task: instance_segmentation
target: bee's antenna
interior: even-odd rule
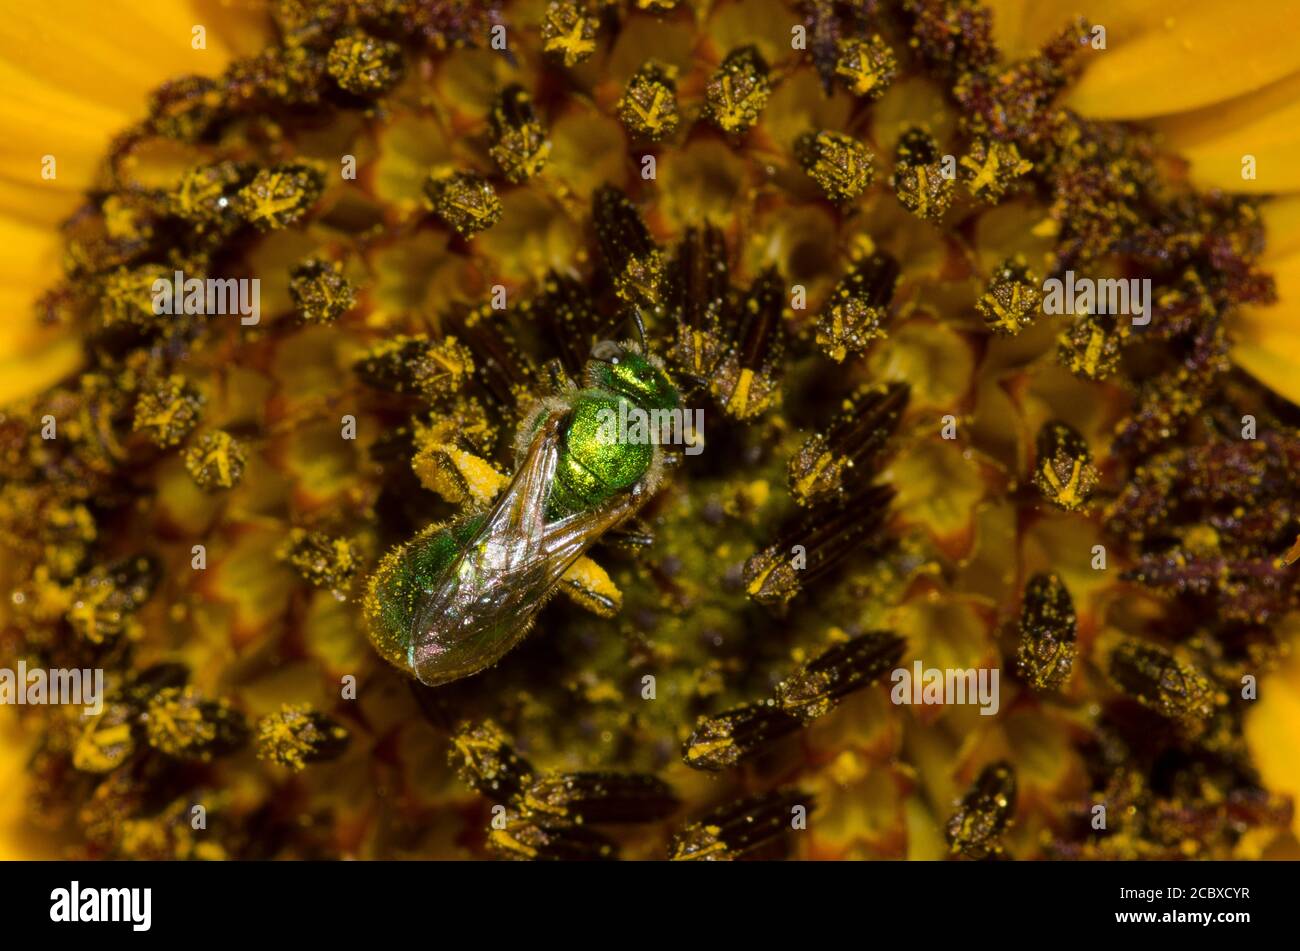
[[[640,307],[634,305],[631,315],[638,332],[643,353],[649,353],[646,337],[645,329]]]

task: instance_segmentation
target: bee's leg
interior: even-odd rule
[[[583,556],[575,561],[561,578],[562,589],[568,597],[580,606],[600,617],[608,618],[616,615],[622,606],[622,593],[603,568],[589,557]]]
[[[412,468],[423,487],[434,492],[453,504],[471,503],[476,507],[481,507],[493,500],[509,481],[491,462],[453,442],[436,442],[430,441],[420,446],[412,464]]]
[[[547,361],[541,368],[542,385],[545,395],[561,397],[577,387],[560,360],[556,358]]]
[[[602,541],[607,545],[626,551],[634,553],[648,548],[653,545],[655,536],[652,528],[641,519],[630,519],[629,521],[610,530]]]

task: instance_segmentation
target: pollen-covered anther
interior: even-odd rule
[[[335,40],[327,57],[327,70],[341,89],[359,96],[369,97],[378,96],[393,87],[401,77],[403,61],[401,48],[398,44],[377,38],[359,30],[353,30]]]
[[[618,848],[616,843],[601,833],[582,825],[554,822],[525,810],[507,808],[489,831],[487,843],[489,849],[503,859],[518,861],[596,861],[617,859]]]
[[[870,185],[874,179],[873,155],[866,145],[851,136],[828,130],[804,133],[795,142],[795,152],[801,166],[828,199],[840,203],[849,202],[861,195]]]
[[[212,430],[201,435],[196,442],[185,450],[184,457],[185,466],[194,482],[206,491],[215,491],[233,488],[241,480],[246,462],[246,452],[242,443],[223,430]]]
[[[791,819],[797,809],[801,809],[805,817],[811,814],[816,804],[815,796],[797,789],[780,789],[724,804],[686,826],[674,836],[669,848],[670,860],[731,861],[741,859],[773,859],[786,857],[789,845],[787,833],[793,828]]]
[[[798,718],[779,708],[771,699],[744,705],[715,715],[700,717],[682,748],[683,761],[691,768],[708,771],[719,771],[735,765],[767,749],[777,740],[798,730],[802,724]]]
[[[653,775],[636,773],[594,772],[546,773],[533,780],[515,800],[524,813],[547,825],[585,825],[594,823],[609,824],[652,822],[671,814],[679,804],[670,786]]]
[[[223,75],[228,102],[233,106],[259,104],[265,101],[288,106],[315,106],[329,93],[331,80],[327,68],[327,51],[318,47],[317,41],[313,40],[313,45],[295,42],[267,50],[258,56],[234,60]]]
[[[249,184],[240,190],[236,197],[236,209],[241,216],[263,232],[288,227],[303,219],[321,195],[325,186],[325,174],[315,165],[304,162],[290,161],[260,170]]]
[[[842,411],[826,431],[812,434],[790,460],[787,469],[788,483],[792,497],[801,505],[806,506],[830,497],[843,496],[848,481],[870,475],[873,458],[879,454],[896,427],[909,398],[909,387],[901,382],[863,387],[845,402]]]
[[[95,518],[85,505],[43,497],[36,487],[12,484],[0,485],[0,542],[9,551],[25,554],[38,564],[27,586],[32,588],[30,599],[14,599],[15,609],[43,613],[46,605],[60,605],[66,592],[56,581],[69,579],[76,574],[99,534]],[[54,610],[54,616],[61,615],[66,604]]]
[[[348,13],[347,5],[328,0],[275,0],[270,6],[270,13],[277,27],[290,45],[302,45],[319,46],[328,41],[328,37],[343,27]],[[377,4],[370,8],[377,14],[385,5]]]
[[[671,264],[671,277],[669,281],[670,312],[675,313],[674,342],[668,353],[670,360],[687,374],[699,380],[709,380],[726,353],[726,346],[721,334],[721,320],[730,286],[726,243],[721,231],[714,224],[688,228],[677,245]]]
[[[151,595],[157,580],[156,566],[147,557],[128,559],[108,567],[96,568],[76,579],[70,590],[66,619],[74,632],[87,642],[98,645],[115,640],[132,630],[132,615]]]
[[[998,63],[987,19],[976,42],[980,48],[980,62],[971,62],[969,68],[958,67],[951,86],[952,94],[971,129],[990,134],[1001,141],[1016,141],[1034,148],[1041,146],[1065,120],[1064,112],[1056,106],[1056,101],[1069,76],[1066,66],[1089,40],[1089,29],[1083,18],[1076,18],[1034,55],[1008,63]],[[974,3],[935,4],[971,25],[974,17],[989,17],[989,11]]]
[[[75,768],[83,772],[96,773],[108,773],[124,763],[136,750],[134,727],[137,711],[129,704],[118,702],[106,702],[100,713],[93,716],[83,729],[73,749],[72,761]]]
[[[1103,380],[1114,374],[1119,367],[1124,341],[1130,334],[1128,322],[1122,321],[1113,326],[1103,324],[1102,319],[1090,314],[1078,316],[1058,338],[1058,358],[1074,375],[1086,380],[1097,381]]]
[[[798,571],[793,562],[796,556],[779,545],[772,545],[752,556],[745,562],[743,578],[748,595],[760,603],[776,606],[783,605],[795,597],[802,588]]]
[[[148,122],[157,135],[184,142],[192,142],[204,136],[219,118],[224,102],[224,95],[220,84],[212,78],[200,76],[186,76],[163,84],[150,97]]]
[[[454,336],[447,336],[430,343],[410,366],[415,389],[428,399],[436,399],[448,397],[460,391],[474,372],[475,364],[471,351]]]
[[[355,303],[355,292],[351,284],[343,275],[341,262],[333,262],[313,257],[294,265],[290,271],[289,292],[300,317],[305,323],[322,324],[333,322],[353,307]]]
[[[773,267],[762,271],[747,290],[732,315],[731,326],[724,331],[730,338],[730,346],[710,381],[710,389],[728,415],[739,420],[751,419],[778,405],[782,398],[781,373],[785,334],[783,325],[785,301],[781,277]]]
[[[612,333],[610,327],[611,315],[603,314],[595,301],[591,288],[571,274],[562,274],[552,269],[547,271],[537,292],[525,300],[522,310],[525,323],[535,325],[558,345],[559,353],[545,373],[551,375],[552,391],[558,394],[566,390],[572,380],[580,376],[595,344],[601,339],[609,339]]]
[[[347,587],[360,565],[360,553],[354,544],[346,538],[334,537],[322,532],[295,528],[278,554],[306,581],[315,587],[341,591]]]
[[[1040,308],[1042,299],[1040,281],[1022,262],[1009,260],[1003,262],[992,274],[984,292],[976,301],[975,307],[989,329],[996,333],[1004,335],[1015,335],[1032,323]]]
[[[194,687],[165,687],[151,697],[141,718],[149,745],[163,753],[179,758],[205,761],[238,748],[247,738],[247,728],[243,716],[224,700],[207,700]]]
[[[1091,453],[1083,437],[1067,424],[1057,421],[1050,421],[1041,428],[1036,441],[1037,455],[1032,481],[1045,499],[1063,509],[1073,511],[1083,507],[1098,483],[1100,476],[1092,461]]]
[[[815,339],[818,347],[837,363],[842,361],[851,353],[861,353],[872,341],[886,336],[884,326],[899,274],[898,264],[893,258],[882,254],[872,254],[855,264],[832,292],[817,321]]]
[[[278,712],[261,718],[256,726],[256,745],[258,758],[275,762],[297,772],[305,769],[307,765],[337,758],[346,750],[350,737],[349,732],[336,721],[306,704],[284,704]]]
[[[675,81],[677,72],[675,67],[651,61],[645,64],[634,73],[617,105],[618,115],[624,126],[634,137],[655,142],[674,134],[680,122]]]
[[[547,57],[571,68],[589,59],[596,50],[596,36],[599,26],[599,20],[587,12],[586,3],[573,0],[563,0],[563,2],[552,2],[548,4],[542,23],[543,50]]]
[[[198,425],[203,399],[197,390],[181,376],[173,375],[141,392],[137,399],[134,412],[133,431],[145,433],[159,448],[170,448],[182,442]]]
[[[629,303],[652,307],[660,303],[667,266],[662,254],[636,209],[622,191],[608,186],[597,190],[594,199],[594,223],[603,258],[610,272],[618,297]]]
[[[816,579],[836,566],[849,552],[875,539],[886,518],[893,491],[887,486],[863,482],[857,484],[852,492],[842,496],[829,496],[797,517],[776,543],[763,549],[746,561],[743,571],[746,594],[760,604],[779,610]]]
[[[102,201],[101,206],[105,231],[110,239],[128,248],[145,246],[155,235],[153,214],[156,208],[143,206],[135,197],[119,193],[110,195]]]
[[[785,712],[796,717],[805,725],[831,711],[842,698],[875,682],[895,667],[902,656],[905,646],[903,639],[889,631],[874,631],[831,646],[803,665],[793,674],[778,684],[774,694],[777,705]]]
[[[471,351],[453,335],[432,341],[422,334],[412,336],[398,335],[379,343],[355,364],[354,370],[369,385],[395,393],[421,395],[432,400],[439,400],[459,392],[474,372],[475,364]]]
[[[845,470],[850,464],[848,459],[832,450],[828,436],[822,433],[812,433],[790,459],[788,466],[788,483],[795,501],[805,505],[815,499],[839,490],[843,480]]]
[[[768,76],[768,66],[755,46],[745,46],[730,52],[706,85],[706,113],[719,128],[728,133],[744,133],[756,124],[771,94],[771,86]]]
[[[169,284],[173,280],[174,270],[160,265],[145,264],[137,268],[119,267],[105,275],[102,280],[100,302],[101,319],[105,328],[128,326],[142,329],[155,326],[161,321],[154,308],[154,286],[157,281],[165,281]]]
[[[1026,585],[1019,626],[1020,637],[1017,655],[1017,670],[1037,690],[1057,690],[1069,680],[1076,651],[1077,621],[1072,599],[1060,577],[1053,573],[1042,573],[1033,576]]]
[[[1112,652],[1109,661],[1109,676],[1123,692],[1143,705],[1168,718],[1179,722],[1193,731],[1201,729],[1225,699],[1202,672],[1192,665],[1181,661],[1164,648],[1131,640],[1122,643]]]
[[[224,232],[232,229],[240,221],[234,205],[240,189],[254,173],[250,164],[232,161],[222,161],[209,164],[193,166],[184,173],[169,195],[169,204],[172,212],[188,221],[200,232],[212,228]]]
[[[946,835],[951,854],[978,860],[1000,855],[1003,850],[1001,839],[1014,814],[1017,795],[1017,784],[1013,768],[1006,762],[996,762],[983,769],[947,824]]]
[[[424,185],[424,192],[430,208],[441,219],[463,237],[470,237],[493,226],[500,218],[504,208],[492,184],[481,176],[472,172],[443,169],[433,169]]]
[[[495,101],[491,117],[493,141],[489,153],[509,182],[516,183],[523,182],[539,173],[548,161],[552,147],[545,130],[535,111],[531,97],[522,86],[512,85],[503,90]]]
[[[998,203],[1018,178],[1033,169],[1033,163],[1021,157],[1015,144],[990,138],[977,138],[972,144],[970,152],[960,160],[960,165],[970,173],[964,180],[967,188],[974,198],[990,204]]]
[[[76,633],[93,644],[100,644],[111,638],[119,638],[126,625],[126,613],[117,605],[112,581],[107,578],[77,578],[73,586],[72,594],[73,604],[68,609],[68,623]]]
[[[460,779],[477,791],[498,801],[504,801],[518,795],[533,782],[535,774],[533,767],[515,751],[503,729],[493,721],[486,720],[479,724],[463,722],[453,735],[448,753],[448,762],[457,772]]]
[[[471,503],[481,507],[496,497],[510,480],[487,460],[466,448],[462,443],[455,422],[447,420],[427,426],[417,423],[415,429],[415,454],[410,465],[422,485],[454,504]]]
[[[896,78],[898,70],[896,57],[891,47],[878,35],[873,35],[868,38],[852,37],[841,38],[836,43],[837,56],[833,73],[849,93],[870,102],[880,98]]]
[[[947,176],[936,141],[921,129],[914,127],[903,134],[896,147],[895,166],[890,182],[901,205],[908,211],[925,220],[938,222],[949,208],[953,199],[955,178]]]
[[[461,442],[479,455],[489,456],[496,444],[499,428],[490,417],[486,406],[477,398],[459,394],[444,402],[431,421],[452,426]]]

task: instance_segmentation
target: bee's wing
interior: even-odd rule
[[[641,483],[637,483],[630,490],[611,499],[589,512],[581,512],[547,524],[543,534],[542,548],[545,553],[549,584],[557,583],[571,565],[587,551],[601,536],[633,514],[646,498]]]
[[[552,411],[543,419],[524,458],[507,488],[495,504],[483,526],[467,546],[472,550],[486,540],[496,537],[508,536],[523,541],[523,546],[509,546],[508,558],[527,560],[535,554],[542,539],[545,527],[545,502],[556,470],[562,437],[563,412]],[[514,563],[507,561],[506,568]]]
[[[415,613],[408,660],[420,681],[433,686],[473,674],[494,663],[521,640],[548,593],[568,569],[604,531],[633,512],[643,497],[638,490],[626,493],[592,511],[547,523],[544,506],[555,472],[561,442],[564,413],[555,410],[545,418],[513,479],[479,530],[428,591]]]
[[[490,665],[512,647],[525,630],[545,587],[540,555],[545,524],[544,513],[546,494],[556,467],[561,439],[562,413],[551,413],[544,419],[516,473],[476,533],[465,544],[461,552],[427,588],[414,613],[407,660],[421,682],[435,685],[464,677]],[[517,625],[521,635],[512,635],[511,624]]]

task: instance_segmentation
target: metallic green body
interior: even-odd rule
[[[625,397],[608,395],[599,391],[582,391],[574,402],[547,507],[548,517],[558,518],[591,508],[633,484],[646,473],[653,459],[653,446],[647,443],[609,442],[602,438],[610,417],[617,421],[621,403],[625,413],[630,406]]]
[[[674,410],[680,407],[680,396],[661,371],[645,357],[629,350],[615,363],[592,360],[587,367],[587,389],[580,390],[572,400],[569,419],[553,485],[547,503],[547,516],[554,519],[589,510],[634,484],[646,474],[654,460],[654,443],[607,439],[609,420],[627,419],[632,411]]]
[[[412,626],[420,598],[436,583],[448,566],[458,558],[486,520],[482,512],[456,520],[449,525],[433,532],[426,532],[413,538],[387,571],[381,570],[374,578],[371,595],[374,599],[377,617],[369,626],[370,638],[377,651],[391,663],[404,667],[409,649]]]

